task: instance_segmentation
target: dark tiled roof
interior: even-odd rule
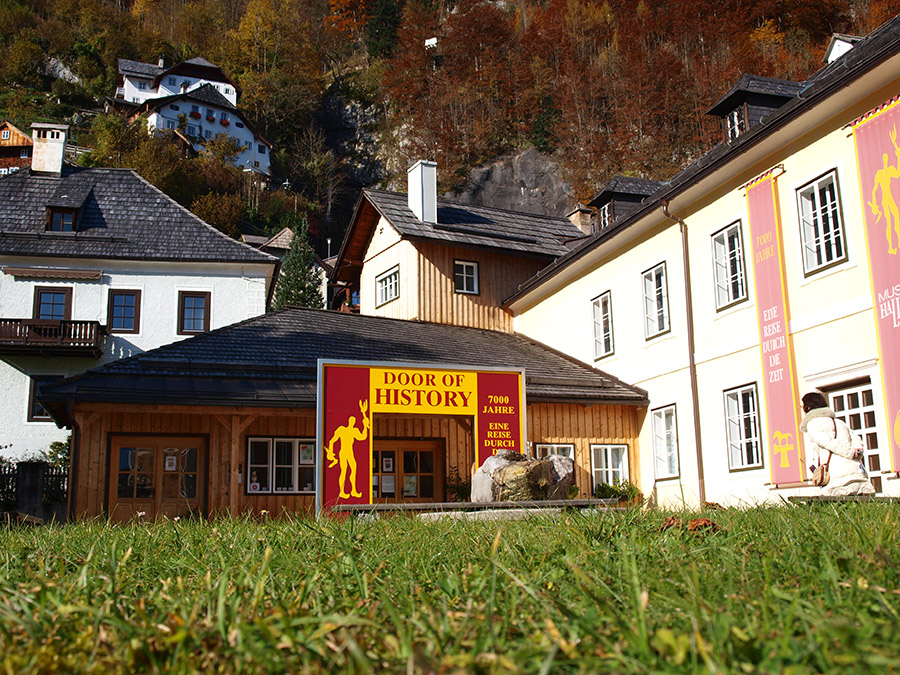
[[[211,84],[205,84],[200,87],[181,93],[155,98],[147,99],[144,103],[150,110],[157,109],[177,100],[194,101],[203,104],[214,105],[239,114],[236,107],[227,99]]]
[[[66,166],[61,177],[33,174],[28,170],[22,170],[0,181],[0,254],[11,255],[144,260],[277,263],[276,259],[228,237],[201,220],[129,169],[88,169]],[[78,218],[79,231],[75,233],[45,232],[47,206],[81,208]]]
[[[520,296],[538,286],[610,238],[618,236],[650,212],[658,210],[663,202],[671,199],[697,182],[713,173],[801,115],[809,108],[840,91],[843,86],[877,67],[900,50],[900,15],[881,26],[860,41],[846,54],[823,67],[804,83],[802,91],[756,125],[727,144],[720,143],[672,178],[639,209],[612,229],[593,234],[567,253],[543,269],[536,275],[519,286],[519,290],[503,304],[510,303]]]
[[[722,116],[731,111],[743,94],[750,93],[780,97],[786,100],[793,98],[803,89],[804,83],[748,74],[744,74],[732,88],[713,106],[708,110],[706,114]]]
[[[120,73],[128,75],[135,75],[152,79],[166,70],[156,64],[146,63],[120,58],[118,61],[118,69]]]
[[[622,194],[640,196],[649,196],[657,191],[666,184],[665,182],[637,177],[619,176],[615,176],[603,186],[596,196],[589,202],[590,206],[602,200],[601,198],[610,194]]]
[[[582,232],[566,218],[537,215],[438,200],[437,215],[437,225],[420,221],[409,208],[406,194],[367,189],[362,192],[381,214],[404,236],[470,246],[481,246],[525,253],[559,256],[567,251],[565,241],[584,236]]]
[[[327,311],[295,308],[269,314],[111,363],[44,389],[43,400],[60,412],[64,407],[48,403],[72,400],[103,402],[165,403],[192,405],[314,406],[316,397],[317,358],[349,360],[455,364],[472,366],[525,368],[528,401],[646,404],[647,393],[519,335],[484,330]]]
[[[206,67],[213,68],[219,68],[217,65],[201,57],[195,57],[185,61],[184,63]]]

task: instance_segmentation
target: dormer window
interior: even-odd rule
[[[49,209],[48,216],[47,230],[54,232],[74,232],[76,223],[75,212],[71,210]]]
[[[740,107],[728,113],[725,119],[726,129],[726,138],[729,142],[735,139],[745,131],[746,127],[743,107]]]
[[[167,77],[167,84],[170,86],[176,86],[176,77],[172,76],[168,76],[170,77]]]

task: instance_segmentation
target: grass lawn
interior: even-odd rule
[[[56,527],[0,529],[0,672],[268,671],[403,672],[779,672],[897,672],[900,668],[900,505],[856,503],[676,514],[686,519],[707,515],[725,529],[695,535],[678,528],[659,531],[667,513],[635,510],[604,514],[574,513],[509,522],[421,522],[403,517],[371,521],[324,521],[268,518],[144,523],[116,526],[95,522]]]

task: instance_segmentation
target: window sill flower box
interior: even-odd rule
[[[212,122],[211,123],[215,121],[215,117],[211,115],[208,115],[206,118],[208,122]]]
[[[199,112],[191,112],[190,115],[191,118],[200,119],[201,115]]]
[[[221,125],[226,127],[230,125],[230,121],[226,119],[222,119],[221,121]]]

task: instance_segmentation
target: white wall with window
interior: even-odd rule
[[[737,221],[711,236],[713,270],[716,307],[719,310],[729,307],[736,303],[747,299],[747,287],[746,282],[741,221]]]
[[[679,477],[678,441],[675,404],[651,411],[651,420],[653,437],[654,471],[657,480]]]
[[[797,201],[801,226],[800,231],[802,246],[804,272],[809,274],[845,260],[847,256],[847,248],[845,238],[838,180],[836,171],[832,170],[797,190]]]
[[[760,468],[763,464],[762,447],[760,435],[757,389],[755,384],[750,384],[724,392],[726,427],[726,438],[729,466],[732,471],[755,468]]]
[[[666,274],[666,263],[663,262],[644,272],[642,276],[643,299],[645,327],[645,335],[648,339],[667,332],[670,326],[669,321],[668,292]]]
[[[593,300],[591,305],[593,321],[594,358],[599,359],[614,354],[614,345],[611,292],[607,291]]]

